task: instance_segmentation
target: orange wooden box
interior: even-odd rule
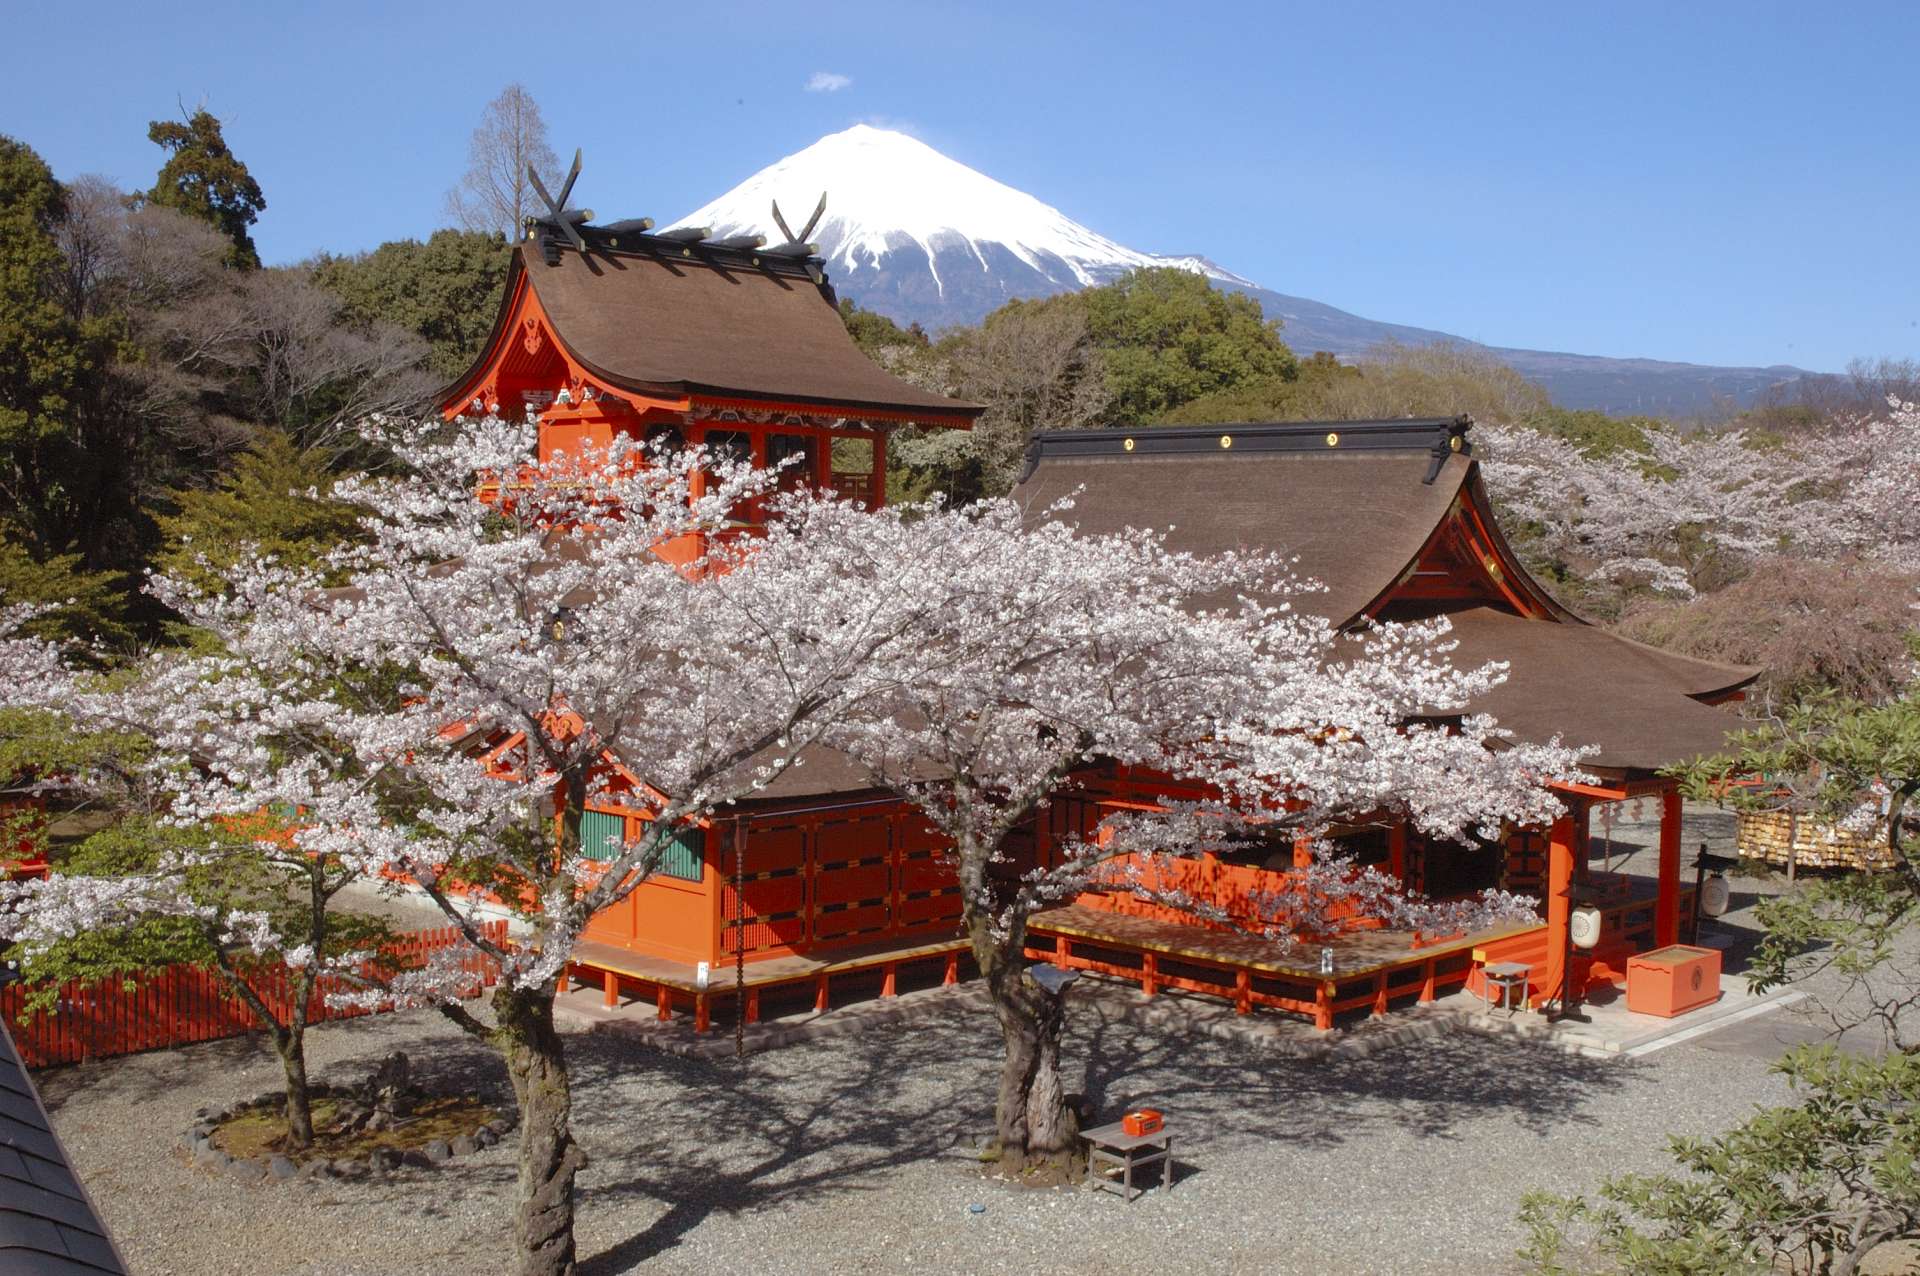
[[[1149,1109],[1142,1109],[1123,1114],[1122,1122],[1123,1134],[1137,1137],[1159,1132],[1164,1127],[1163,1114],[1157,1110]]]
[[[1717,950],[1683,945],[1673,945],[1631,957],[1627,963],[1627,1007],[1630,1012],[1665,1017],[1673,1017],[1716,1001],[1720,994],[1721,954]]]

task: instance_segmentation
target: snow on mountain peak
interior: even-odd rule
[[[828,136],[762,170],[717,199],[676,222],[674,226],[708,226],[719,236],[758,232],[775,241],[782,237],[772,223],[771,203],[778,199],[789,224],[799,227],[823,190],[829,196],[826,214],[813,236],[829,264],[846,273],[875,268],[889,252],[914,244],[935,262],[943,249],[968,248],[983,270],[989,269],[982,245],[1000,245],[1035,271],[1055,275],[1048,258],[1064,265],[1077,287],[1089,286],[1136,267],[1172,265],[1238,281],[1204,259],[1159,257],[1127,248],[1077,223],[1049,205],[967,167],[904,133],[862,124]],[[944,291],[936,269],[934,283]]]

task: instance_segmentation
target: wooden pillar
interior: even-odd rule
[[[1383,1017],[1387,1014],[1388,1002],[1389,972],[1383,968],[1375,977],[1375,994],[1372,1012],[1373,1017]]]
[[[1158,990],[1157,954],[1151,952],[1143,953],[1141,981],[1143,995],[1147,997],[1155,996]]]
[[[1328,981],[1321,981],[1317,986],[1315,1008],[1315,1028],[1322,1031],[1330,1031],[1333,1026],[1333,1017],[1332,1004],[1334,985]]]
[[[872,461],[873,467],[871,508],[877,509],[886,506],[886,465],[888,436],[885,431],[877,431],[873,438]]]
[[[657,1017],[661,1022],[670,1021],[672,1017],[671,1004],[671,994],[667,985],[659,983],[656,987],[656,995]]]
[[[829,1008],[829,977],[827,973],[823,972],[818,975],[816,985],[815,1012],[826,1012]]]
[[[1388,832],[1389,866],[1391,876],[1404,886],[1406,881],[1407,824],[1403,821],[1392,824]]]
[[[710,1009],[709,994],[705,992],[695,993],[695,1032],[706,1033],[710,1027]]]
[[[746,1024],[757,1024],[760,1020],[760,1009],[759,990],[755,988],[749,988],[746,993],[746,1001],[744,1011],[744,1016]]]
[[[888,962],[883,965],[883,981],[880,996],[884,998],[890,998],[896,996],[897,988],[897,975],[898,963]]]
[[[951,952],[946,957],[943,985],[955,985],[958,981],[958,971],[959,953]]]
[[[612,971],[604,971],[603,976],[604,1004],[609,1008],[615,1008],[619,1005],[618,975]]]
[[[1584,799],[1569,797],[1569,812],[1553,823],[1549,836],[1548,863],[1544,885],[1547,907],[1546,923],[1547,957],[1539,982],[1543,999],[1565,997],[1564,984],[1569,971],[1569,925],[1570,903],[1568,888],[1573,879],[1576,856],[1584,854],[1587,840],[1587,807]]]
[[[1661,794],[1661,814],[1658,867],[1658,890],[1655,923],[1656,947],[1664,947],[1678,942],[1680,911],[1679,885],[1682,814],[1681,796],[1676,789]]]
[[[1313,861],[1311,842],[1310,836],[1302,831],[1294,835],[1293,859],[1294,867],[1299,868],[1305,868],[1310,867]]]

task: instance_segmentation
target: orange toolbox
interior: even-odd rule
[[[1718,950],[1684,945],[1673,945],[1633,956],[1627,962],[1627,1007],[1630,1012],[1665,1017],[1673,1017],[1712,1003],[1720,997],[1721,954]]]
[[[1125,1113],[1122,1119],[1122,1128],[1125,1135],[1136,1137],[1157,1133],[1164,1127],[1163,1113],[1153,1109],[1142,1109]]]

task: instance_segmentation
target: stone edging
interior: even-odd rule
[[[280,1153],[269,1157],[235,1158],[213,1144],[210,1137],[219,1124],[245,1112],[276,1106],[284,1102],[284,1092],[272,1091],[220,1108],[198,1108],[194,1125],[180,1136],[178,1145],[196,1165],[249,1185],[270,1180],[352,1179],[393,1172],[405,1167],[432,1168],[459,1156],[471,1155],[501,1142],[516,1126],[512,1115],[500,1115],[483,1123],[474,1133],[447,1140],[435,1139],[422,1148],[404,1151],[379,1147],[363,1159],[313,1159],[301,1164]],[[309,1088],[312,1099],[328,1098],[336,1088],[317,1082]]]

